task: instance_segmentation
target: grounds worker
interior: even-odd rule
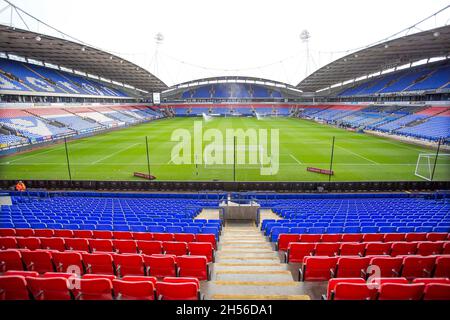
[[[22,191],[20,192],[26,191],[26,187],[24,183],[21,181],[19,181],[16,185],[16,190],[18,191]]]

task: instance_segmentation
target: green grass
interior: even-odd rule
[[[224,132],[228,128],[280,129],[280,170],[275,176],[261,176],[259,165],[236,165],[236,181],[328,181],[328,176],[307,172],[305,168],[309,166],[329,169],[332,136],[336,137],[334,164],[335,175],[332,181],[371,181],[422,180],[413,174],[419,153],[435,153],[431,150],[383,138],[350,132],[303,120],[290,118],[267,118],[260,120],[253,118],[216,118],[208,122],[203,122],[204,129],[215,128]],[[185,128],[193,132],[193,122],[202,118],[175,118],[157,121],[70,142],[68,146],[73,180],[138,180],[132,176],[134,171],[147,172],[147,164],[145,148],[145,136],[149,136],[151,172],[159,180],[210,180],[233,181],[233,165],[199,165],[197,175],[195,165],[175,165],[171,163],[171,150],[176,143],[169,140],[174,129]],[[53,146],[6,157],[0,158],[0,179],[68,179],[64,143]],[[450,180],[450,160],[439,161],[435,176],[435,180]]]

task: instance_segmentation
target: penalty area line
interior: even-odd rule
[[[291,154],[289,154],[291,158],[297,162],[297,163],[301,165],[302,164],[296,157]]]

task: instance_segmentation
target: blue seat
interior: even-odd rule
[[[325,227],[310,227],[312,228],[308,228],[308,234],[321,234],[325,233],[326,229]]]
[[[165,229],[166,232],[171,233],[182,233],[183,231],[183,227],[179,226],[167,226]]]
[[[96,230],[96,226],[92,224],[81,224],[80,226],[79,224],[79,229],[82,230]]]
[[[290,228],[286,227],[273,227],[271,233],[270,238],[271,242],[275,242],[278,240],[278,236],[281,234],[287,234],[290,232]]]
[[[16,226],[13,223],[9,222],[1,222],[0,224],[0,228],[13,228]]]
[[[165,227],[163,226],[148,226],[147,229],[148,232],[159,233],[164,233],[165,231]]]
[[[217,228],[208,227],[204,227],[202,228],[200,233],[203,234],[214,234],[216,238],[219,238],[219,232]]]
[[[63,229],[72,230],[79,230],[79,225],[77,224],[63,224]]]
[[[393,233],[397,232],[397,227],[389,226],[383,226],[379,228],[379,232],[382,233]]]
[[[374,226],[362,226],[361,229],[361,233],[378,233],[379,229],[378,227]]]
[[[14,223],[14,228],[21,229],[26,229],[31,228],[30,224],[26,223]]]
[[[294,234],[306,234],[308,230],[308,228],[302,227],[293,227],[295,228],[290,228],[290,229],[289,233]]]
[[[136,232],[147,232],[147,227],[142,225],[133,225],[131,226],[130,227],[131,231]]]
[[[130,226],[126,225],[114,225],[113,228],[114,231],[130,231]]]
[[[418,227],[415,227],[415,232],[433,232],[433,227],[429,226],[422,226]]]
[[[47,224],[43,223],[30,223],[30,227],[34,229],[47,229]],[[48,228],[52,229],[49,227],[48,227]]]
[[[358,226],[350,226],[348,227],[344,227],[343,233],[349,233],[353,234],[356,233],[360,233],[360,227]]]
[[[450,227],[444,226],[436,226],[438,227],[433,227],[432,233],[433,232],[445,232],[449,233],[450,231]]]
[[[401,226],[397,228],[397,232],[402,233],[411,233],[415,231],[415,227],[411,226]]]
[[[60,223],[54,223],[50,224],[47,224],[47,228],[50,229],[60,230],[63,229],[63,225]]]
[[[335,226],[331,226],[327,228],[326,231],[327,234],[336,234],[343,233],[344,227]]]
[[[197,226],[187,226],[183,228],[183,233],[189,233],[196,234],[200,233],[201,228]]]

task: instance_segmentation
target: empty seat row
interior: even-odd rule
[[[420,255],[424,256],[446,254],[450,255],[450,241],[439,241],[437,242],[369,242],[365,243],[339,242],[322,242],[314,243],[290,242],[285,253],[285,262],[302,262],[304,256],[360,256],[383,255],[388,255],[394,257],[404,255]]]
[[[408,242],[413,241],[441,241],[450,240],[450,233],[387,233],[385,234],[279,234],[277,238],[278,244],[278,250],[286,250],[289,243],[292,242],[385,242],[404,241]]]
[[[78,275],[89,274],[103,274],[116,275],[119,277],[130,275],[163,277],[168,276],[185,276],[198,278],[200,280],[210,280],[209,264],[205,256],[197,256],[191,255],[187,256],[163,255],[159,254],[153,255],[125,254],[93,253],[67,252],[61,252],[45,250],[28,251],[10,250],[0,251],[0,272],[13,271],[35,271],[41,274],[48,272],[63,272],[74,273]]]
[[[299,281],[325,281],[334,278],[347,278],[356,277],[367,278],[371,276],[382,277],[404,277],[409,279],[418,278],[444,277],[449,279],[450,275],[450,256],[414,256],[392,257],[381,256],[361,257],[329,257],[307,256],[303,258],[303,263],[299,270]]]
[[[195,254],[200,253],[208,257],[209,262],[214,260],[214,245],[210,242],[195,242],[173,241],[158,241],[154,240],[150,241],[142,240],[119,240],[97,239],[69,238],[42,238],[30,237],[26,238],[18,237],[0,237],[0,250],[13,249],[24,249],[33,250],[44,249],[60,251],[73,250],[93,253],[98,252],[132,253],[151,254],[159,254],[164,253],[178,255]]]
[[[79,279],[70,274],[58,273],[47,273],[40,277],[34,274],[23,274],[17,273],[7,273],[0,277],[0,300],[114,300],[153,300],[157,299],[162,300],[199,300],[201,297],[199,283],[197,279],[188,277],[178,278],[170,277],[166,277],[160,281],[153,277],[135,276],[125,277],[119,280],[113,276],[91,275],[85,275]]]
[[[374,281],[368,282],[361,278],[344,278],[340,279],[332,279],[328,281],[327,294],[321,298],[328,300],[450,300],[450,280],[447,278],[416,278],[410,284],[406,278],[375,278]]]

